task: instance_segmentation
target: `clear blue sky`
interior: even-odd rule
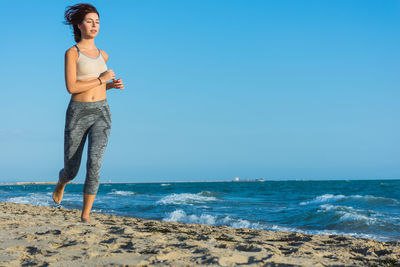
[[[245,179],[363,179],[400,178],[400,1],[396,0],[306,0],[249,1],[245,0],[157,1],[90,1],[100,12],[100,31],[95,41],[96,46],[110,54],[108,65],[125,84],[125,90],[114,89],[107,94],[112,116],[113,124],[102,167],[101,181],[135,182],[140,181],[229,180],[236,176]],[[80,1],[1,1],[0,23],[2,27],[0,72],[2,83],[0,103],[0,181],[57,181],[59,169],[63,167],[63,136],[66,110],[70,97],[64,83],[64,51],[75,44],[71,28],[62,23],[65,8]],[[83,182],[86,175],[86,146],[80,171],[74,182]]]

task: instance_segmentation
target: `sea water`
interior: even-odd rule
[[[246,182],[242,181],[214,182],[125,183],[101,183],[91,211],[100,213],[166,221],[215,225],[225,225],[238,228],[248,228],[297,232],[312,234],[332,234],[371,238],[382,241],[400,241],[400,180],[343,180],[321,181],[263,181]],[[34,185],[0,185],[0,201],[33,204],[43,206],[56,206],[69,209],[82,209],[83,184],[68,184],[65,189],[62,204],[56,205],[51,198],[55,185],[43,184]]]

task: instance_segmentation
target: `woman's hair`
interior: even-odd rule
[[[73,26],[73,32],[75,41],[78,42],[81,40],[81,32],[78,26],[84,19],[86,14],[91,13],[97,13],[100,19],[100,16],[97,10],[93,5],[85,3],[80,3],[82,4],[78,4],[71,6],[67,6],[67,10],[65,12],[64,17],[65,19],[64,24]]]

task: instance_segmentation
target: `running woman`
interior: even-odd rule
[[[122,79],[115,79],[115,72],[111,69],[107,69],[108,54],[103,50],[98,49],[95,44],[95,40],[100,28],[99,14],[95,7],[89,4],[82,3],[67,7],[64,16],[66,25],[72,25],[76,44],[68,49],[65,53],[65,79],[67,91],[72,95],[66,113],[64,136],[64,166],[59,173],[59,179],[53,193],[53,199],[56,204],[60,204],[66,184],[77,176],[86,139],[88,139],[88,157],[86,167],[86,177],[83,189],[83,205],[81,217],[81,222],[89,222],[92,206],[99,187],[100,171],[102,160],[107,144],[111,128],[111,115],[106,96],[106,91],[113,88],[124,89]]]

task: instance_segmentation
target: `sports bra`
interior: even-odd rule
[[[101,73],[105,72],[107,70],[107,66],[105,61],[100,50],[98,48],[99,52],[99,55],[95,58],[90,57],[81,52],[77,45],[73,45],[78,49],[79,54],[77,62],[77,68],[76,79],[79,80],[90,78],[94,77],[95,78],[99,77]]]

